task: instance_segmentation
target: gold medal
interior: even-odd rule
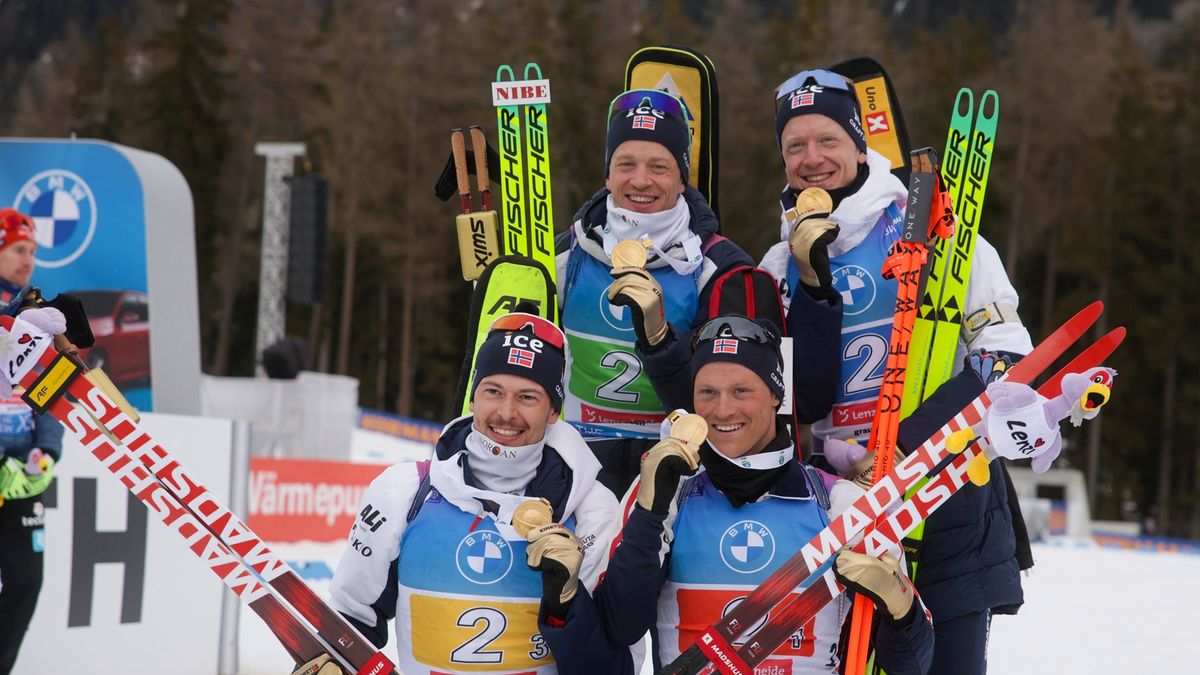
[[[537,528],[550,524],[552,520],[552,509],[550,503],[544,498],[525,500],[513,510],[512,525],[520,536],[527,537],[529,532]]]
[[[613,267],[631,267],[644,268],[647,261],[646,249],[651,242],[647,239],[642,241],[632,240],[625,240],[620,242],[615,246],[611,256]]]

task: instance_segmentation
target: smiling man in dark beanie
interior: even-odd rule
[[[679,98],[658,90],[633,90],[618,95],[610,105],[605,147],[605,186],[577,211],[572,228],[558,236],[556,264],[563,325],[570,347],[563,418],[580,430],[602,465],[600,480],[619,498],[638,474],[640,457],[657,440],[659,424],[667,413],[650,381],[635,346],[652,350],[688,348],[687,336],[706,316],[711,281],[733,266],[753,265],[753,259],[721,235],[718,220],[700,193],[686,184],[690,161],[689,114]],[[612,254],[617,244],[628,239],[645,244],[648,259],[644,267],[613,266]]]
[[[591,604],[574,606],[562,626],[542,626],[549,645],[578,644],[583,650],[567,652],[564,671],[627,674],[637,672],[622,648],[641,639],[648,629],[655,631],[656,666],[672,662],[707,627],[719,621],[730,604],[751,591],[862,493],[862,488],[816,469],[797,459],[790,433],[777,414],[784,391],[780,339],[772,323],[725,314],[699,327],[692,359],[674,378],[692,382],[685,401],[668,400],[692,409],[707,421],[707,440],[694,447],[671,437],[656,444],[643,459],[640,479],[626,498],[623,532]],[[850,592],[868,594],[878,607],[879,664],[893,675],[920,675],[927,669],[933,650],[932,625],[896,557],[879,558],[843,551],[835,561],[835,573]],[[831,602],[760,665],[762,671],[835,675],[844,645],[842,629],[851,603]],[[598,623],[604,627],[601,641],[590,628]]]
[[[897,295],[897,282],[882,278],[883,261],[899,234],[908,193],[885,157],[869,148],[853,86],[841,76],[825,69],[798,72],[777,88],[775,133],[788,181],[781,195],[781,241],[770,249],[761,263],[784,291],[789,326],[827,324],[840,328],[840,339],[806,340],[804,332],[795,331],[794,372],[809,373],[827,363],[841,363],[838,386],[814,392],[811,380],[795,379],[798,421],[812,424],[814,463],[827,467],[823,453],[825,442],[857,440],[859,457],[835,467],[849,477],[872,459],[864,454],[884,373]],[[933,675],[982,675],[986,670],[986,644],[992,613],[1014,613],[1023,601],[1019,570],[1032,564],[1027,542],[1017,543],[1024,524],[1002,467],[992,467],[993,480],[983,487],[967,486],[927,520],[915,582],[934,617],[936,636]],[[961,363],[969,351],[1004,353],[1014,360],[1032,349],[1031,339],[1016,313],[1018,298],[995,249],[981,237],[977,237],[962,315],[982,317],[961,335],[955,363]],[[984,380],[966,370],[942,385],[915,415],[900,425],[900,446],[915,448],[983,390]]]
[[[595,587],[620,520],[615,498],[595,480],[600,466],[578,433],[558,418],[564,395],[562,380],[567,355],[564,335],[551,321],[515,312],[496,319],[478,353],[471,391],[470,414],[447,424],[430,463],[403,462],[386,469],[368,488],[330,588],[330,602],[380,648],[387,642],[389,620],[396,619],[398,669],[407,674],[480,672],[553,674],[560,672],[554,654],[540,638],[538,621],[563,622],[569,609]],[[549,521],[524,533],[518,526],[518,510],[544,499]],[[489,621],[496,631],[488,645],[487,660],[469,661],[480,621]],[[335,664],[309,663],[303,672],[321,672],[315,669]]]

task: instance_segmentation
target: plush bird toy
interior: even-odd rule
[[[1045,473],[1061,452],[1062,441],[1058,423],[1068,418],[1074,426],[1079,426],[1083,420],[1094,418],[1109,399],[1116,371],[1105,367],[1096,367],[1081,373],[1067,374],[1062,381],[1062,393],[1049,400],[1027,385],[998,381],[988,385],[986,391],[992,402],[979,424],[953,433],[946,439],[946,449],[952,453],[960,453],[977,437],[982,436],[988,441],[983,452],[974,458],[968,468],[968,476],[975,485],[985,485],[990,477],[989,463],[998,456],[1013,459],[1032,459],[1032,469],[1037,473]]]
[[[1067,374],[1062,381],[1062,393],[1048,400],[1027,384],[1014,383],[998,380],[987,385],[987,392],[992,402],[979,424],[953,433],[946,439],[946,449],[953,454],[962,453],[972,441],[981,436],[986,439],[985,450],[974,458],[968,467],[968,476],[975,485],[985,485],[990,477],[989,463],[998,456],[1013,459],[1032,459],[1032,468],[1037,473],[1046,472],[1062,450],[1059,422],[1068,418],[1075,427],[1096,416],[1109,399],[1116,371],[1106,367],[1096,367],[1081,373]],[[867,448],[856,443],[831,438],[824,441],[824,451],[826,458],[839,474],[867,489],[872,483],[872,459]]]

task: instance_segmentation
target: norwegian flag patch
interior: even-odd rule
[[[516,365],[531,369],[534,365],[535,355],[533,351],[517,348],[511,348],[507,360],[508,364]]]
[[[713,353],[738,354],[738,340],[734,339],[718,339],[714,341]]]
[[[815,93],[813,92],[794,93],[791,99],[790,107],[793,109],[804,106],[813,105],[815,98]]]
[[[656,124],[656,118],[649,115],[635,115],[632,126],[633,129],[638,129],[655,130]]]

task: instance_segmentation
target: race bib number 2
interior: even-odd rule
[[[483,671],[533,669],[553,662],[553,658],[537,626],[537,603],[482,602],[441,597],[436,598],[412,596],[411,603],[413,621],[412,650],[416,660],[433,668],[444,668],[451,671]]]

